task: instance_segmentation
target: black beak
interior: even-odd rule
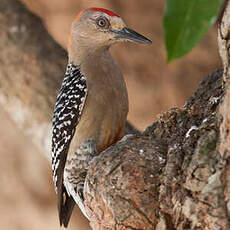
[[[112,30],[110,31],[116,34],[115,38],[119,40],[123,40],[139,43],[150,44],[153,42],[142,35],[131,29],[124,27],[123,29],[119,30]]]

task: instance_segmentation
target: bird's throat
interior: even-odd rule
[[[79,66],[83,63],[89,60],[98,60],[98,62],[101,57],[105,56],[108,51],[109,47],[107,46],[101,46],[103,47],[84,45],[85,44],[78,45],[74,45],[71,43],[68,48],[69,59],[69,63],[73,63]]]

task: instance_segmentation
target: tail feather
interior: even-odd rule
[[[65,190],[60,198],[58,207],[59,215],[60,226],[64,225],[64,227],[67,227],[72,213],[73,209],[75,205],[75,202],[72,197],[68,195],[66,191]]]

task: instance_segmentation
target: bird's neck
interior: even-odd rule
[[[102,57],[107,55],[109,47],[103,46],[104,47],[99,47],[91,45],[91,46],[84,44],[78,45],[78,46],[71,44],[69,46],[68,52],[69,58],[69,62],[80,66],[83,63],[90,60],[98,60]]]

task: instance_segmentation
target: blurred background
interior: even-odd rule
[[[198,47],[183,58],[167,66],[162,27],[162,19],[164,11],[164,1],[159,1],[139,0],[118,0],[114,1],[96,0],[48,0],[22,0],[28,9],[43,19],[45,26],[52,36],[62,47],[66,48],[68,39],[70,24],[75,15],[84,8],[93,7],[101,7],[110,9],[121,16],[129,27],[141,33],[153,41],[152,46],[137,45],[128,43],[116,45],[111,49],[112,54],[120,65],[128,87],[130,110],[128,118],[138,129],[143,130],[155,120],[158,114],[172,107],[182,107],[188,97],[192,95],[202,78],[221,66],[217,44],[217,29],[215,25],[203,39]],[[0,178],[0,228],[9,230],[46,229],[59,229],[56,205],[56,199],[52,185],[50,165],[46,158],[33,147],[30,140],[15,129],[15,125],[5,112],[1,110],[0,115],[1,126],[0,133],[1,156],[0,167],[2,172]],[[69,229],[88,230],[86,221],[75,213],[75,217],[71,221]]]

